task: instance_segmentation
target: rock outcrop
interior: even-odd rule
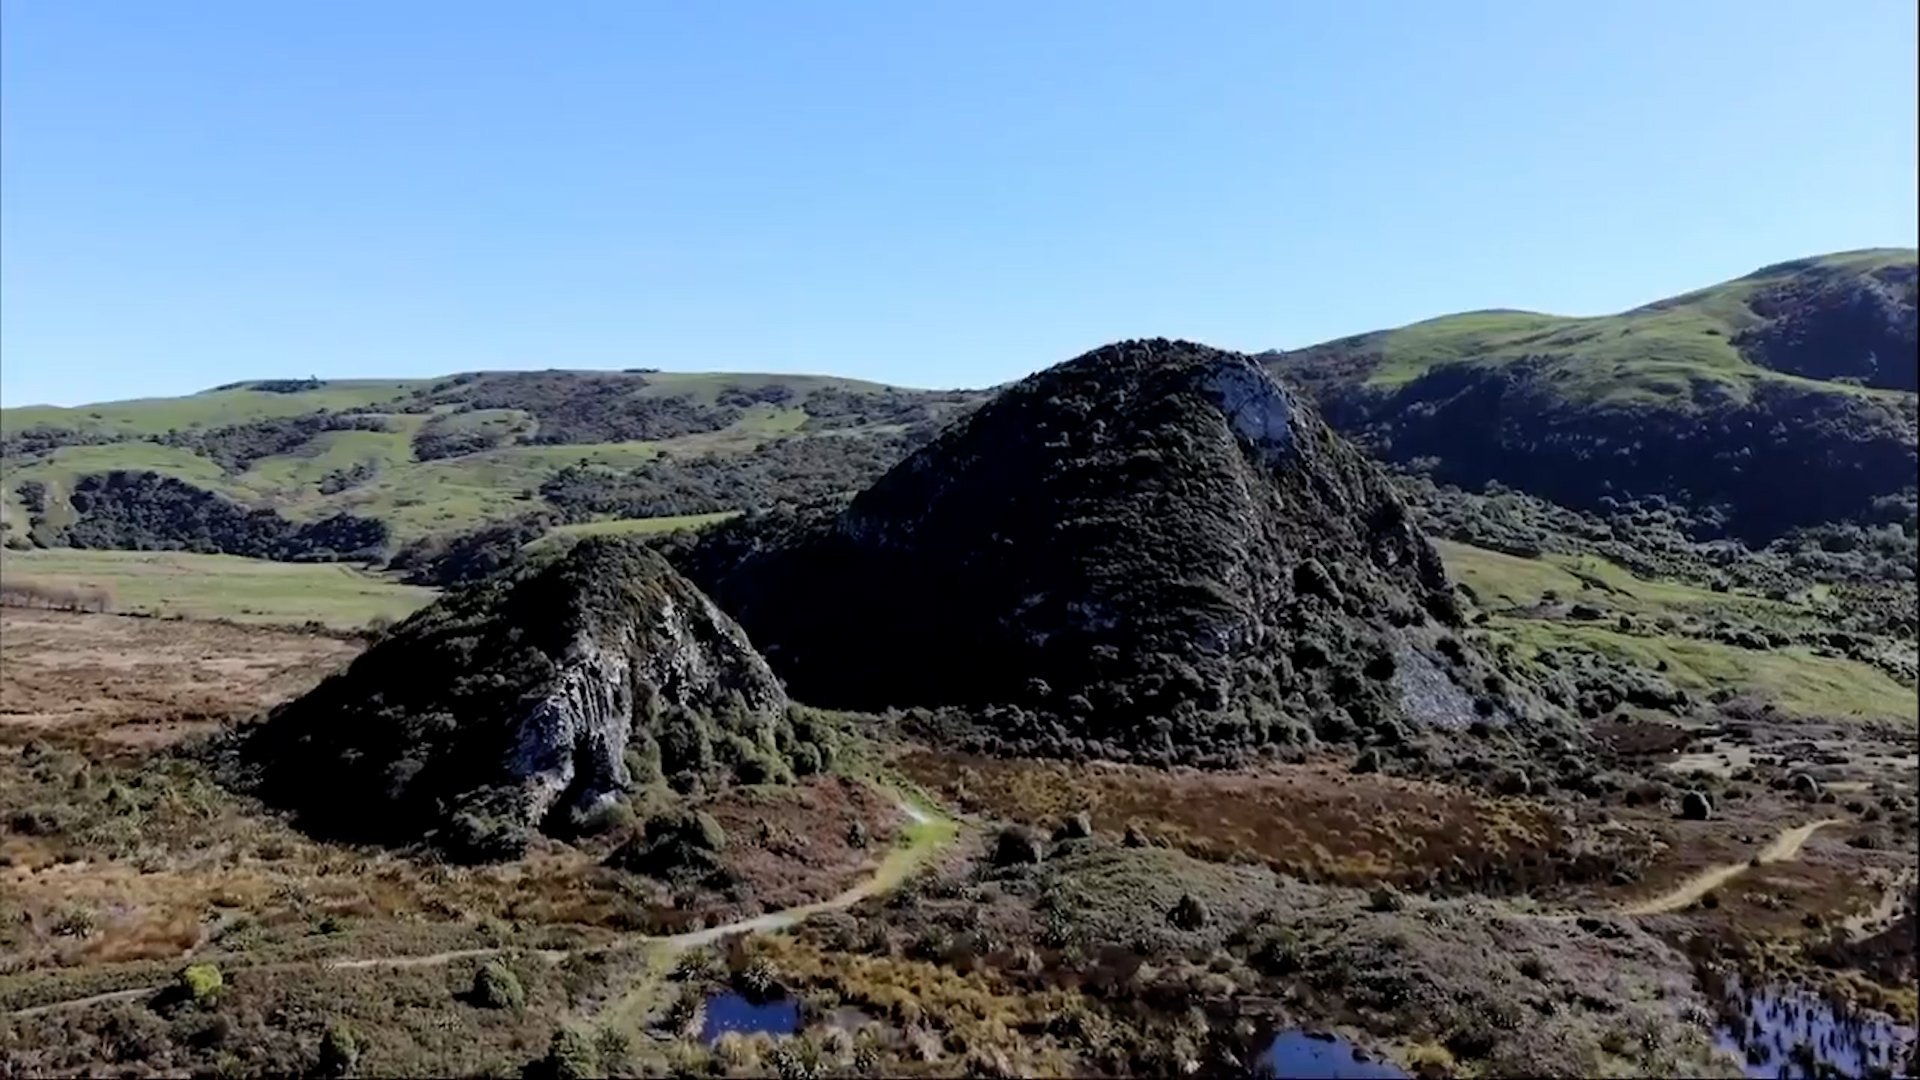
[[[1513,710],[1487,695],[1489,665],[1441,624],[1458,617],[1443,566],[1379,471],[1248,356],[1159,339],[1109,346],[1024,380],[897,466],[840,512],[811,521],[745,520],[709,533],[679,559],[689,575],[744,625],[797,696],[814,704],[863,709],[953,706],[981,720],[987,749],[1225,764],[1273,743],[1405,736],[1406,726],[1502,721]]]
[[[346,670],[273,713],[245,747],[261,770],[261,792],[323,831],[392,842],[427,840],[456,853],[485,856],[514,853],[536,828],[563,833],[638,784],[664,779],[684,790],[743,771],[761,780],[784,771],[783,752],[794,747],[783,689],[737,625],[653,552],[632,542],[590,538],[549,564],[524,566],[453,593],[397,626]]]

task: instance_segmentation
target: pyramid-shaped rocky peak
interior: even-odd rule
[[[737,625],[650,549],[630,541],[588,538],[549,563],[525,565],[455,592],[399,624],[343,671],[274,713],[247,743],[246,754],[259,765],[262,792],[322,831],[399,844],[427,839],[456,854],[483,857],[513,854],[536,828],[564,832],[635,785],[664,780],[685,791],[738,774],[751,781],[782,774],[796,744],[780,684]]]
[[[1266,744],[1407,737],[1412,726],[1504,719],[1508,705],[1485,697],[1487,665],[1437,623],[1457,618],[1443,565],[1379,470],[1247,356],[1191,343],[1155,340],[1110,345],[1021,381],[896,467],[831,518],[807,523],[747,519],[713,532],[681,559],[684,569],[748,630],[799,700],[842,708],[958,707],[982,721],[984,743],[1005,750],[1205,763],[1237,761]]]

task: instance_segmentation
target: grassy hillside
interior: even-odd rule
[[[314,620],[338,629],[356,629],[379,617],[396,621],[433,600],[434,590],[401,584],[385,577],[338,564],[300,564],[178,552],[59,551],[8,551],[0,555],[0,573],[9,585],[33,583],[57,587],[103,589],[111,598],[110,611],[270,624],[299,624]]]
[[[429,384],[424,380],[328,380],[311,389],[291,393],[254,390],[247,384],[180,397],[139,399],[73,407],[34,405],[0,410],[0,431],[11,433],[37,426],[140,435],[159,435],[174,429],[208,428],[319,411],[336,411],[390,404]]]
[[[531,550],[546,550],[566,545],[588,536],[652,536],[684,529],[699,529],[735,517],[735,512],[719,512],[707,514],[685,515],[635,519],[618,519],[559,526],[526,546]]]
[[[1876,500],[1912,499],[1920,350],[1916,345],[1916,288],[1920,267],[1913,249],[1876,249],[1802,259],[1615,315],[1573,318],[1518,311],[1472,311],[1266,357],[1275,370],[1315,395],[1330,422],[1383,457],[1431,470],[1438,480],[1476,489],[1491,480],[1582,509],[1654,495],[1684,505],[1709,533],[1727,531],[1752,539],[1831,520],[1894,521]]]
[[[901,438],[920,438],[978,395],[908,390],[833,377],[754,374],[550,371],[477,373],[432,380],[279,381],[236,384],[181,398],[135,400],[69,408],[37,406],[0,410],[0,525],[12,542],[58,546],[76,515],[69,496],[81,479],[118,470],[154,472],[299,523],[348,512],[390,525],[395,545],[550,509],[541,488],[565,469],[604,486],[648,463],[722,461],[748,466],[750,455],[770,441],[852,436],[886,443],[890,461]],[[668,516],[743,510],[766,484],[749,493],[673,474],[649,490],[658,505],[562,510],[566,518]],[[811,458],[845,456],[845,443],[829,443]],[[873,469],[863,460],[851,472],[863,477]]]
[[[1674,687],[1704,696],[1723,689],[1753,694],[1792,714],[1823,717],[1916,719],[1920,711],[1912,682],[1913,642],[1845,638],[1848,650],[1833,648],[1838,602],[1820,592],[1785,601],[1738,591],[1717,592],[1683,583],[1639,578],[1606,560],[1588,555],[1515,556],[1441,540],[1436,544],[1450,572],[1469,589],[1476,605],[1488,615],[1485,632],[1516,647],[1522,660],[1546,650],[1586,651],[1646,671],[1661,673]]]
[[[1769,367],[1743,339],[1769,322],[1753,306],[1756,299],[1810,274],[1874,280],[1876,275],[1910,284],[1917,256],[1913,249],[1873,249],[1778,264],[1738,279],[1611,316],[1567,317],[1520,311],[1483,311],[1451,315],[1302,350],[1301,362],[1336,351],[1377,356],[1361,377],[1368,387],[1398,388],[1445,365],[1499,366],[1528,358],[1546,358],[1555,391],[1569,399],[1590,402],[1690,403],[1697,396],[1746,395],[1755,381],[1818,382],[1841,392],[1876,393],[1885,391],[1840,381],[1820,380]],[[1910,375],[1906,386],[1888,385],[1885,390],[1913,389]]]

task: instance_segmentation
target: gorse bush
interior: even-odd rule
[[[224,986],[224,980],[218,968],[211,964],[200,963],[186,966],[178,975],[176,985],[186,1000],[198,1005],[208,1004],[217,996]]]
[[[474,1003],[484,1008],[517,1010],[525,1006],[526,995],[520,979],[503,961],[491,960],[483,965],[476,974],[471,993]]]

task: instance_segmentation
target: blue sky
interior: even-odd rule
[[[1143,0],[567,3],[13,0],[0,32],[0,401],[67,403],[186,392],[245,377],[426,375],[481,368],[629,367],[830,372],[921,386],[990,385],[1126,336],[1182,336],[1237,348],[1293,346],[1463,309],[1514,306],[1583,315],[1613,311],[1808,253],[1916,242],[1915,10],[1911,0],[1731,2],[1163,2]]]

